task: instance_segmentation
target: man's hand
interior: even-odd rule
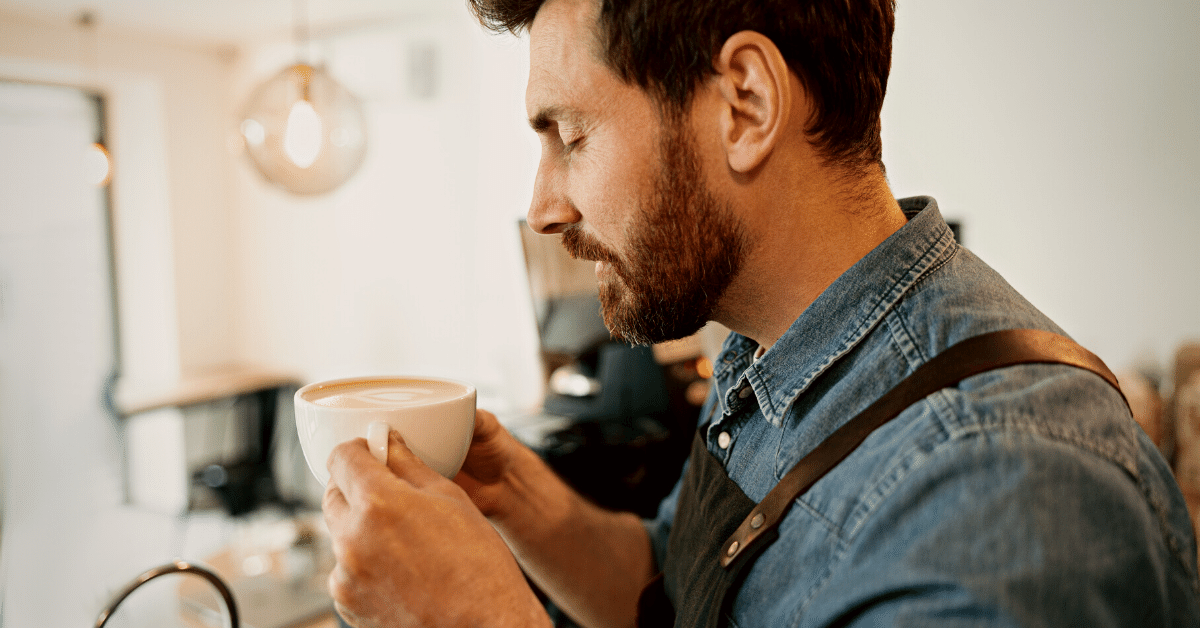
[[[415,626],[549,626],[549,621],[507,546],[461,488],[418,461],[394,430],[389,437],[388,467],[378,464],[361,438],[335,447],[328,463],[331,475],[322,506],[332,538],[336,565],[329,577],[329,589],[342,616],[359,628]]]
[[[506,502],[513,500],[512,485],[520,482],[514,478],[515,469],[521,456],[535,456],[530,450],[514,438],[499,422],[493,414],[484,410],[477,410],[474,433],[463,467],[454,480],[467,494],[479,510],[488,518],[500,516]]]
[[[644,584],[650,580],[655,570],[648,535],[639,517],[630,513],[615,513],[599,508],[572,490],[536,453],[518,441],[488,411],[477,411],[474,435],[465,463],[454,480],[503,536],[529,577],[565,612],[583,626],[630,626],[634,624],[638,597]]]

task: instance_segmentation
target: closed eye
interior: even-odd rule
[[[569,154],[576,151],[585,144],[586,134],[581,125],[575,122],[560,122],[558,125],[558,134],[565,154]]]
[[[585,136],[579,120],[580,114],[572,109],[556,106],[551,106],[542,109],[528,120],[532,129],[547,142],[546,146],[557,144],[556,148],[560,149],[563,155],[567,155],[580,148],[583,144]]]

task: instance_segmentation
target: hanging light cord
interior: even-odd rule
[[[309,49],[309,40],[307,6],[305,0],[295,0],[294,5],[294,36],[297,49],[297,63],[302,64],[309,64],[308,60],[311,56]]]
[[[229,628],[239,628],[238,614],[232,593],[229,588],[219,576],[209,570],[187,562],[178,560],[149,570],[139,576],[130,583],[103,609],[98,617],[95,628],[103,628],[120,603],[135,590],[147,582],[160,576],[175,573],[190,573],[202,577],[213,585],[222,597],[229,620]]]

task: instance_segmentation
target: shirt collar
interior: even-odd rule
[[[725,392],[721,407],[726,415],[739,410],[744,398],[738,394],[748,384],[752,389],[763,415],[770,424],[780,428],[787,411],[798,396],[839,358],[853,349],[917,281],[952,255],[957,247],[950,229],[943,219],[933,198],[913,197],[898,201],[909,222],[861,259],[837,279],[797,318],[781,338],[760,359],[754,360],[757,343],[737,333],[730,333],[716,362],[714,377]]]

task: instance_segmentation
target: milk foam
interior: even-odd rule
[[[462,397],[468,392],[463,386],[448,382],[414,379],[380,379],[332,385],[318,388],[308,392],[304,398],[317,405],[329,407],[355,409],[407,407],[434,404]]]

